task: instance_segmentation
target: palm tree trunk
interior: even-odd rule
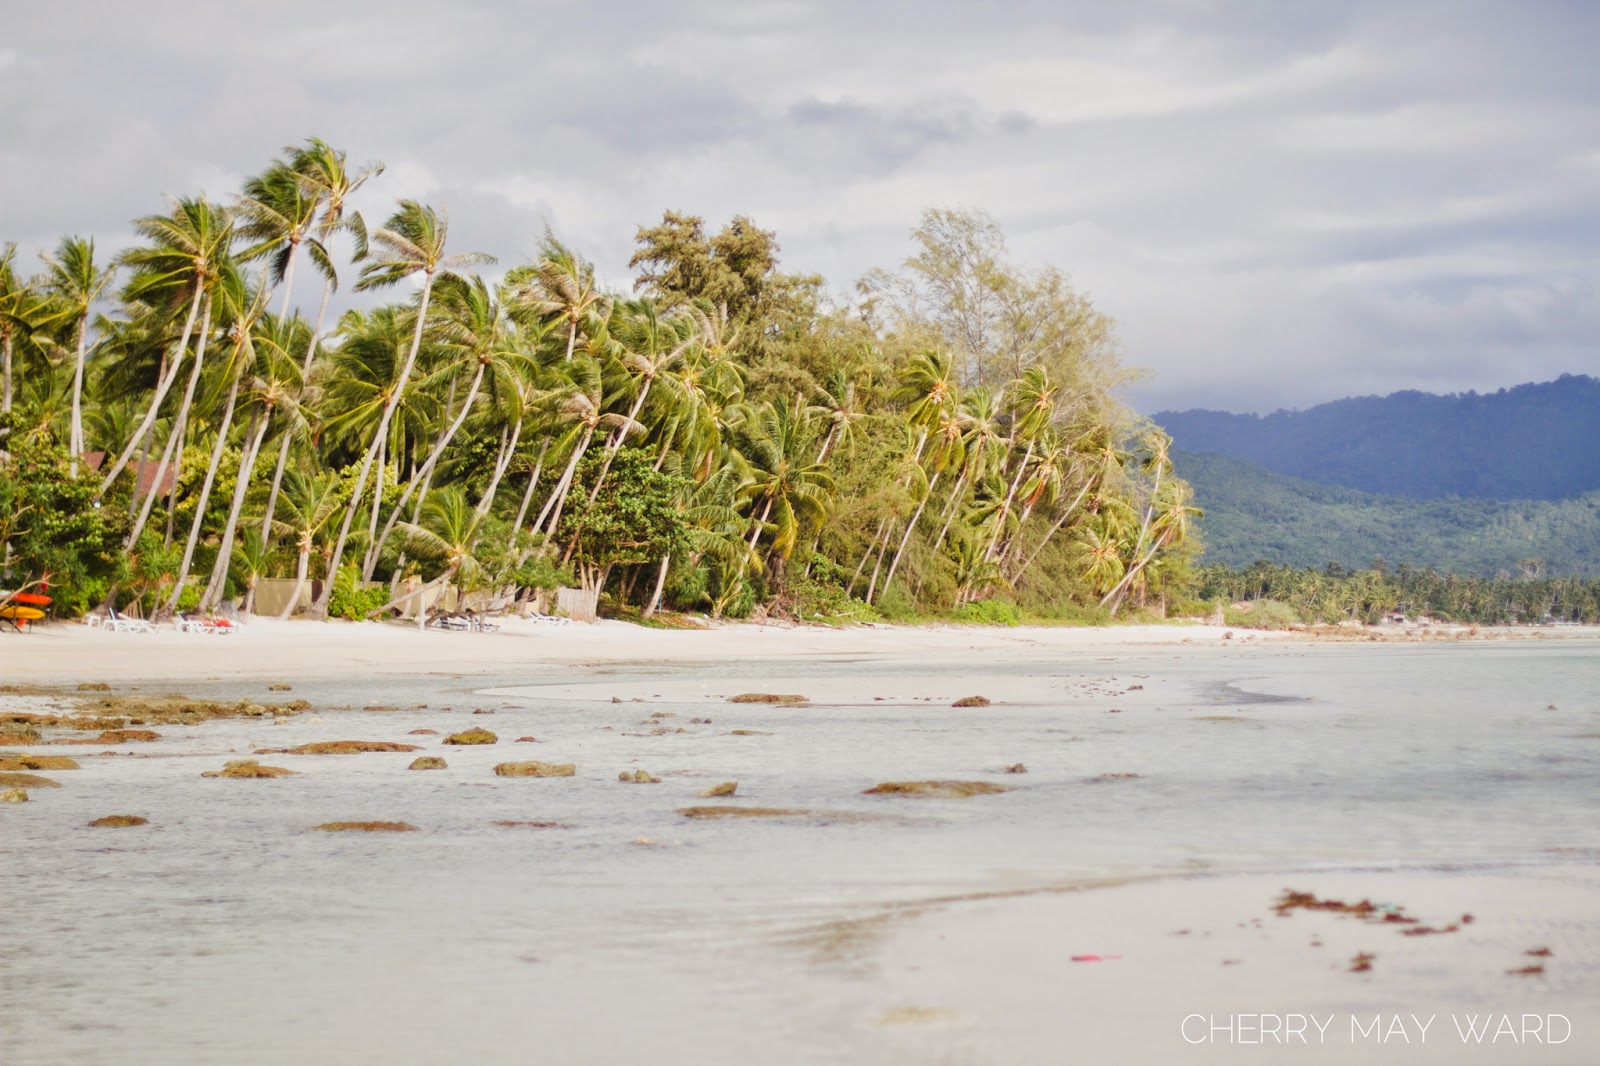
[[[545,515],[549,514],[548,532],[552,537],[558,525],[567,494],[570,490],[575,469],[589,446],[593,433],[593,426],[588,426],[579,444],[575,449],[561,478],[553,490],[533,528],[535,534],[545,527]]]
[[[426,276],[420,299],[416,325],[411,346],[394,394],[386,402],[374,440],[365,452],[363,464],[350,500],[331,556],[322,592],[312,609],[312,616],[320,620],[326,619],[328,607],[337,573],[341,564],[350,528],[364,492],[371,466],[378,450],[386,440],[392,416],[407,383],[419,349],[434,276],[430,271]]]
[[[310,542],[308,537],[298,554],[296,583],[292,592],[282,611],[276,616],[279,621],[287,620],[293,612],[305,584],[308,567],[310,548]]]
[[[291,247],[287,260],[282,283],[283,287],[278,322],[281,327],[289,311],[298,247],[301,238],[295,237],[290,240]]]
[[[1071,517],[1096,482],[1092,476],[1080,490],[1077,496],[1063,511],[1060,516],[1026,560],[1017,570],[1012,578],[1013,582],[1019,579],[1033,564],[1042,550]]]
[[[82,423],[82,397],[85,365],[88,312],[86,308],[79,322],[77,347],[73,385],[69,452],[71,456],[71,476],[76,478],[78,470],[78,461],[84,450],[84,443]],[[9,397],[9,380],[7,392]],[[9,373],[9,360],[7,367]]]
[[[864,570],[867,560],[871,558],[877,550],[879,542],[884,536],[890,519],[886,517],[880,520],[879,526],[861,559],[847,587],[847,592],[852,591]]]
[[[262,530],[263,539],[269,537],[281,486],[282,479],[287,463],[292,442],[291,426],[285,428],[263,519]],[[318,317],[302,363],[302,375],[308,374],[313,364],[316,350],[332,290],[332,280],[325,282]]]
[[[957,510],[965,488],[967,477],[964,469],[953,491],[950,503],[947,507],[941,527],[937,535],[932,542],[935,548],[942,543]]]
[[[10,412],[13,404],[13,353],[14,349],[13,330],[8,327],[3,330],[3,392],[0,392],[0,412]]]
[[[503,428],[501,449],[494,468],[494,473],[475,510],[480,517],[487,515],[492,506],[502,479],[508,468],[519,442],[523,422],[520,416],[511,428],[511,433],[508,441]]]
[[[174,349],[164,377],[159,379],[156,391],[140,424],[131,436],[128,445],[103,478],[97,497],[102,497],[127,464],[138,445],[139,440],[151,430],[157,418],[162,403],[179,373],[205,289],[197,284],[195,292],[179,342]],[[209,321],[209,297],[206,302]]]
[[[440,436],[417,477],[412,479],[393,509],[380,537],[372,542],[363,565],[363,580],[370,580],[380,551],[392,533],[406,504],[410,500],[420,481],[421,488],[416,497],[419,510],[426,497],[437,462],[467,417],[478,392],[485,372],[485,364],[480,362],[465,401],[445,432]],[[417,515],[413,515],[413,522],[417,521]]]
[[[653,378],[646,378],[629,414],[627,423],[618,428],[615,438],[608,445],[607,451],[589,498],[589,503],[593,504],[597,498],[616,455],[634,424],[638,413],[642,407],[653,383]]]
[[[662,559],[652,596],[641,617],[648,618],[652,617],[657,610],[663,596],[664,584],[668,574],[671,557],[669,553]]]
[[[211,300],[208,294],[205,300],[205,305],[194,365],[188,380],[176,420],[175,431],[170,433],[161,459],[156,468],[149,491],[145,496],[138,517],[125,542],[125,548],[130,548],[136,543],[146,524],[155,498],[159,493],[160,487],[175,444],[181,448],[181,434],[203,366],[203,361],[209,335]],[[152,405],[152,414],[156,408]]]
[[[548,435],[543,442],[526,490],[521,501],[517,515],[512,527],[512,534],[513,538],[520,529],[529,509],[541,475],[543,462],[549,446],[549,440]]]
[[[231,555],[239,518],[250,485],[251,477],[270,419],[260,410],[254,412],[247,431],[247,442],[241,459],[240,472],[223,530],[218,552],[207,588],[201,599],[200,609],[204,612],[214,611],[220,603],[226,587],[226,579],[231,563]]]
[[[927,501],[932,495],[942,472],[938,470],[930,482],[926,493],[908,522],[904,533],[894,555],[887,573],[884,579],[883,588],[887,589],[891,583],[903,555],[920,518]],[[869,589],[867,603],[873,603],[873,590]]]
[[[167,611],[175,611],[190,574],[191,563],[222,454],[225,449],[245,365],[242,359],[232,383],[199,496],[178,574],[177,585],[167,605]],[[249,471],[241,465],[238,475],[238,479],[248,479]]]
[[[376,549],[378,517],[380,512],[384,478],[388,457],[386,441],[379,453],[374,472],[374,496],[369,518],[369,548],[363,563],[363,580],[371,580],[371,572],[375,569],[378,556]],[[394,511],[398,513],[398,506]]]
[[[982,560],[986,562],[991,559],[997,546],[1005,525],[1005,519],[1009,514],[1014,498],[1034,449],[1035,444],[1031,441],[1012,481],[1002,507],[995,520],[995,530]]]

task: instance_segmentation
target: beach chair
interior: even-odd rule
[[[545,623],[560,626],[565,626],[570,624],[570,619],[563,617],[546,614],[536,611],[530,610],[527,617],[536,622]]]
[[[174,627],[179,633],[213,633],[215,628],[203,620],[191,618],[184,614],[180,613],[175,616]]]
[[[108,608],[107,618],[103,624],[111,632],[156,633],[155,627],[149,621],[124,615],[112,608]]]

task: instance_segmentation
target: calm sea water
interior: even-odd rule
[[[841,942],[825,964],[788,946],[800,932],[903,901],[1116,878],[1406,870],[1508,877],[1590,876],[1600,855],[1600,648],[1591,640],[1400,646],[1163,646],[993,664],[976,653],[929,662],[865,656],[826,662],[537,668],[495,679],[351,680],[296,688],[317,705],[428,705],[406,711],[325,711],[278,724],[223,722],[173,729],[134,756],[90,758],[28,804],[0,809],[0,1061],[6,1064],[596,1062],[637,1055],[668,1063],[868,1061],[835,1014],[874,979],[870,949]],[[448,772],[407,772],[411,755],[261,758],[304,771],[289,781],[205,781],[198,774],[258,747],[355,738],[417,741],[450,761]],[[887,820],[688,821],[675,812],[719,780],[738,780],[740,803],[889,815]],[[1008,794],[953,802],[861,796],[877,780],[976,778],[1017,786]],[[495,779],[494,763],[524,757],[578,763],[573,779]],[[804,709],[728,704],[712,693],[809,690],[833,694]],[[311,833],[309,825],[355,819],[408,820],[422,832],[375,835]],[[453,729],[489,726],[502,740],[490,748],[442,748],[412,728]],[[999,691],[1012,683],[1026,694],[979,711],[951,710],[947,697]],[[151,826],[117,831],[85,828],[105,813],[144,814]],[[185,686],[188,695],[269,697],[258,685]],[[1600,923],[1599,904],[1569,917],[1592,950]],[[664,778],[658,785],[621,785],[617,772],[644,767]],[[1573,972],[1600,993],[1593,952]],[[496,821],[556,822],[559,828],[501,828]]]

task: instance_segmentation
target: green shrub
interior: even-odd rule
[[[964,604],[955,610],[952,617],[955,621],[967,624],[981,624],[1015,626],[1021,623],[1021,613],[1016,604],[1008,600],[996,598],[991,598]]]
[[[1028,611],[1024,614],[1028,621],[1049,624],[1075,626],[1100,626],[1109,625],[1112,620],[1109,610],[1096,604],[1082,604],[1069,601],[1062,601]]]
[[[919,621],[919,616],[915,602],[903,584],[897,582],[887,586],[879,597],[875,609],[887,621],[904,624]]]
[[[371,612],[389,602],[390,596],[387,588],[383,586],[363,587],[360,582],[358,569],[350,565],[339,571],[329,603],[329,616],[352,620],[365,620]]]
[[[1301,616],[1289,605],[1278,601],[1260,600],[1238,606],[1229,605],[1224,607],[1223,618],[1226,625],[1244,628],[1271,629],[1285,629],[1302,623]]]

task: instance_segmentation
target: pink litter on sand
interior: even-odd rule
[[[1120,960],[1122,955],[1114,955],[1102,956],[1094,954],[1071,955],[1071,961],[1076,962],[1094,962]]]

